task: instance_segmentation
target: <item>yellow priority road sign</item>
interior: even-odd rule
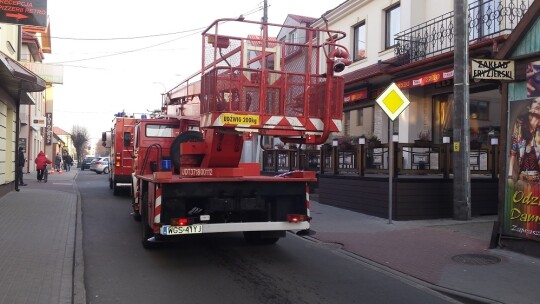
[[[389,117],[392,121],[404,111],[408,106],[410,102],[395,83],[392,83],[376,100],[376,101]]]

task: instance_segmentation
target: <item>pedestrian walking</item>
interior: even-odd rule
[[[67,154],[65,161],[66,171],[69,172],[71,167],[73,164],[73,157],[72,159],[71,155]]]
[[[37,173],[37,179],[39,183],[42,180],[44,175],[44,171],[47,170],[47,164],[51,164],[53,162],[52,161],[48,159],[43,151],[40,151],[37,156],[35,160]]]
[[[58,173],[61,169],[62,157],[59,152],[56,154],[55,161],[55,168]]]
[[[23,178],[23,170],[25,163],[26,160],[23,152],[23,148],[19,146],[18,151],[18,161],[16,175],[17,175],[16,178],[19,186],[26,186],[28,185],[24,183]]]

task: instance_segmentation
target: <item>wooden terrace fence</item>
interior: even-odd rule
[[[272,149],[263,151],[262,171],[267,173],[297,170],[306,170],[317,171],[321,174],[328,175],[353,175],[362,176],[376,174],[389,174],[389,144],[381,144],[376,146],[364,145],[345,147],[335,147],[323,145],[320,150]],[[397,177],[401,175],[431,175],[449,178],[453,167],[453,156],[451,144],[426,144],[420,145],[412,143],[394,143],[394,165],[393,176]],[[499,150],[499,145],[483,145],[478,147],[471,145],[470,156],[470,166],[471,174],[491,175],[494,179],[498,174],[497,162]]]

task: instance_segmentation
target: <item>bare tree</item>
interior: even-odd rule
[[[76,125],[72,125],[71,135],[73,143],[73,144],[76,150],[78,163],[80,164],[84,156],[85,147],[87,146],[89,139],[89,137],[88,130],[84,127]]]
[[[95,147],[95,151],[96,151],[95,155],[98,156],[108,156],[109,152],[109,150],[104,146],[103,145],[101,139],[100,140],[96,142]]]

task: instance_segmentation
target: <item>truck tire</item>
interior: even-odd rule
[[[113,189],[112,187],[113,191],[113,195],[115,196],[118,196],[120,194],[120,190],[118,186],[117,187],[117,183],[113,181],[112,183]]]
[[[141,215],[142,233],[142,237],[141,241],[143,248],[148,249],[153,249],[157,247],[157,244],[153,242],[148,241],[148,239],[154,236],[154,234],[151,228],[148,224],[147,207],[148,194],[144,192],[144,196],[141,203],[141,207],[140,209]]]
[[[140,222],[141,220],[141,214],[139,210],[138,212],[134,210],[134,208],[132,207],[133,211],[132,214],[133,217],[136,222]],[[132,193],[132,206],[133,206],[136,204],[135,203],[135,198]]]
[[[170,150],[170,155],[174,168],[174,172],[179,172],[180,168],[180,155],[181,153],[180,148],[180,144],[186,142],[202,142],[203,138],[202,133],[195,131],[187,131],[182,133],[176,137],[171,145]]]
[[[249,244],[254,245],[271,245],[276,243],[279,239],[279,237],[263,237],[263,232],[259,231],[244,231],[243,233],[245,241]]]

